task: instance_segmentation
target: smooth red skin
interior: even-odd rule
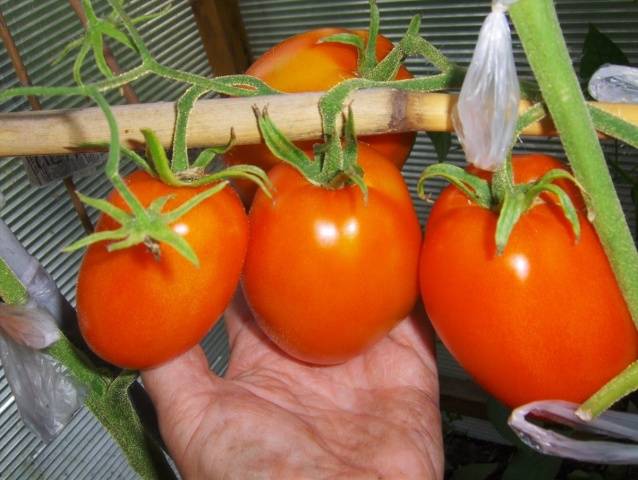
[[[364,170],[369,192],[367,206],[358,187],[351,186],[336,190],[329,190],[311,185],[293,168],[283,163],[275,167],[268,173],[276,189],[272,202],[259,190],[250,211],[251,234],[242,281],[245,294],[260,326],[281,349],[297,359],[316,364],[337,364],[356,356],[388,333],[390,329],[410,312],[418,296],[418,260],[421,238],[420,227],[406,186],[397,168],[370,147],[359,145],[359,161]]]
[[[356,47],[334,43],[318,43],[321,39],[337,33],[355,33],[366,40],[368,33],[364,31],[353,31],[336,28],[324,28],[306,32],[289,38],[267,51],[250,66],[245,73],[261,79],[274,88],[287,93],[292,93],[325,91],[343,80],[358,77]],[[416,136],[414,132],[368,136],[363,136],[358,139],[372,146],[388,158],[400,169],[408,158]],[[263,144],[237,146],[225,155],[226,162],[231,165],[247,163],[257,165],[267,171],[280,161]],[[386,37],[379,36],[377,42],[377,58],[382,60],[391,50],[393,45]],[[251,198],[255,190],[254,183],[238,180],[237,185],[241,195],[247,199]],[[402,66],[395,78],[404,79],[412,78],[411,74]],[[302,148],[312,151],[312,144],[317,142],[296,142]]]
[[[170,247],[161,244],[161,258],[157,261],[145,246],[141,245],[110,253],[106,250],[107,243],[103,242],[89,246],[80,268],[77,290],[77,306],[80,329],[91,349],[102,358],[118,366],[133,369],[143,369],[158,365],[184,352],[199,342],[219,318],[229,302],[238,283],[247,246],[248,232],[247,216],[236,192],[227,187],[214,195],[186,214],[172,226],[179,233],[185,225],[188,231],[183,236],[198,255],[200,267],[196,267]],[[180,188],[170,187],[142,172],[136,172],[126,179],[127,184],[144,205],[161,196],[176,195],[167,204],[164,211],[169,211],[208,187],[192,188]],[[98,222],[98,230],[114,229],[120,226],[109,217],[103,215]],[[111,194],[109,200],[116,205],[127,210],[119,194]]]
[[[595,231],[584,215],[580,214],[581,238],[576,244],[570,226],[557,206],[547,203],[536,206],[523,216],[515,228],[503,255],[496,257],[494,236],[497,214],[472,204],[456,187],[447,187],[435,203],[427,224],[420,263],[421,291],[426,310],[440,338],[461,365],[490,393],[511,407],[542,399],[560,399],[579,403],[585,400],[638,356],[638,335]],[[549,156],[529,155],[513,159],[517,182],[538,178],[548,169],[563,165]],[[517,273],[516,265],[529,264],[528,276]],[[572,188],[571,195],[580,196]]]

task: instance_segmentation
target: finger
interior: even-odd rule
[[[159,412],[173,405],[180,398],[197,397],[205,390],[211,390],[218,379],[209,369],[207,359],[201,347],[195,346],[190,350],[178,357],[157,367],[142,371],[141,375],[144,386]]]

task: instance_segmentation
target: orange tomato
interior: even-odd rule
[[[343,362],[357,355],[388,333],[390,329],[410,312],[418,295],[418,260],[421,236],[419,223],[411,202],[408,190],[398,169],[371,147],[359,144],[359,162],[365,170],[364,180],[370,192],[366,203],[359,187],[352,185],[332,190],[311,185],[292,167],[283,163],[274,167],[269,174],[275,188],[273,201],[258,190],[250,212],[251,232],[242,283],[248,301],[260,326],[280,348],[295,358],[316,364],[333,364]]]
[[[161,254],[158,260],[143,244],[108,253],[106,241],[91,245],[84,256],[80,269],[77,288],[77,308],[80,329],[89,346],[97,355],[118,366],[133,369],[142,369],[160,364],[186,351],[200,341],[218,319],[229,302],[238,283],[247,245],[248,225],[246,214],[236,192],[227,187],[201,203],[174,223],[171,228],[187,241],[197,254],[201,265],[197,268],[171,247],[160,244]],[[145,173],[135,172],[126,179],[128,186],[144,205],[161,196],[174,195],[163,210],[170,211],[208,187],[182,188],[168,186]],[[98,221],[98,230],[116,229],[120,225],[104,214]],[[129,210],[118,193],[112,193],[108,199],[116,206]]]
[[[498,214],[470,202],[456,187],[450,186],[444,190],[434,205],[426,227],[420,263],[421,292],[426,310],[440,338],[463,367],[490,393],[512,407],[543,399],[559,399],[581,403],[638,356],[638,335],[594,228],[583,213],[579,213],[582,234],[576,242],[571,227],[552,195],[544,194],[540,203],[525,213],[515,227],[503,254],[496,256],[494,236]],[[545,155],[525,155],[512,158],[516,183],[533,181],[552,168],[565,168],[559,161]],[[571,186],[566,189],[576,205],[584,206],[577,190]]]
[[[287,39],[270,49],[249,67],[246,73],[261,79],[274,88],[287,93],[325,91],[343,80],[358,77],[358,58],[357,49],[353,46],[335,43],[318,43],[321,39],[339,33],[355,33],[365,40],[368,32],[334,28],[324,28],[306,32]],[[400,169],[410,154],[415,138],[415,132],[360,137],[359,140],[368,144],[379,151]],[[280,161],[263,144],[237,146],[225,155],[226,162],[231,165],[242,164],[254,164],[267,171]],[[377,43],[377,59],[382,59],[392,50],[392,44],[386,37],[378,36]],[[236,184],[242,197],[247,200],[251,199],[256,188],[254,183],[240,180]],[[395,78],[400,79],[412,78],[411,74],[402,66]],[[300,148],[311,149],[313,142],[298,142]]]

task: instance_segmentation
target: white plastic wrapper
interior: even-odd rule
[[[47,442],[53,439],[67,423],[82,403],[82,392],[55,359],[39,350],[51,345],[61,337],[52,315],[31,302],[22,306],[0,304],[0,356],[7,380],[13,393],[19,411],[25,423]]]
[[[30,301],[22,306],[0,304],[0,359],[20,413],[25,423],[45,441],[50,441],[58,434],[82,405],[84,392],[65,371],[64,367],[52,357],[40,351],[60,339],[59,324],[68,319],[70,307],[58,291],[54,282],[34,258],[28,255],[6,226],[0,220],[0,256],[20,279],[30,295]]]
[[[617,103],[638,103],[638,68],[626,66],[606,64],[599,68],[590,79],[588,86],[589,93],[595,99],[602,102]]]
[[[517,122],[520,97],[520,89],[512,49],[511,34],[505,11],[517,0],[497,0],[492,3],[492,11],[483,23],[472,59],[464,81],[453,118],[455,130],[464,148],[468,162],[483,170],[495,171],[503,164],[513,141]]]
[[[627,443],[627,441],[638,442],[638,415],[623,412],[609,411],[590,421],[583,421],[575,413],[579,405],[562,401],[539,401],[522,406],[513,411],[508,422],[510,426],[523,442],[541,453],[586,462],[605,464],[638,464],[638,444]],[[606,440],[578,440],[541,427],[526,420],[530,414],[537,417],[570,427],[576,430],[606,437]],[[608,438],[616,438],[623,441],[615,442]]]

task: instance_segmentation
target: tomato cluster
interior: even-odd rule
[[[149,368],[180,354],[199,341],[224,311],[240,280],[258,324],[283,351],[300,360],[320,364],[344,363],[387,334],[412,308],[420,292],[427,312],[442,341],[472,376],[492,394],[512,406],[543,398],[557,398],[581,402],[638,356],[638,336],[595,231],[583,213],[584,203],[576,188],[562,185],[580,211],[581,235],[578,242],[552,194],[544,194],[516,225],[503,255],[497,255],[494,237],[498,213],[475,204],[454,186],[445,189],[433,207],[422,243],[420,227],[400,171],[414,139],[413,134],[362,137],[358,143],[358,162],[363,168],[368,197],[355,184],[332,189],[312,185],[294,168],[278,161],[262,146],[235,147],[226,157],[227,163],[251,163],[267,169],[274,188],[272,200],[259,191],[247,216],[236,192],[228,186],[173,223],[172,229],[187,240],[202,262],[197,269],[171,248],[162,248],[159,262],[144,245],[108,254],[104,242],[90,246],[80,269],[77,299],[80,327],[89,345],[106,360],[127,368]],[[341,80],[357,76],[357,52],[353,46],[318,41],[343,30],[323,29],[292,37],[265,54],[247,72],[286,92],[325,90]],[[142,172],[127,178],[129,187],[145,206],[160,196],[173,195],[166,208],[178,206],[204,189],[170,187]],[[513,158],[515,182],[532,182],[553,168],[564,168],[558,161],[540,154]],[[98,230],[116,229],[116,221],[105,215],[99,220]],[[381,58],[390,50],[391,43],[379,36],[377,55]],[[112,194],[109,201],[126,210],[120,195]],[[246,200],[255,190],[239,183]],[[399,79],[410,75],[401,69]],[[489,174],[473,172],[489,180]]]

